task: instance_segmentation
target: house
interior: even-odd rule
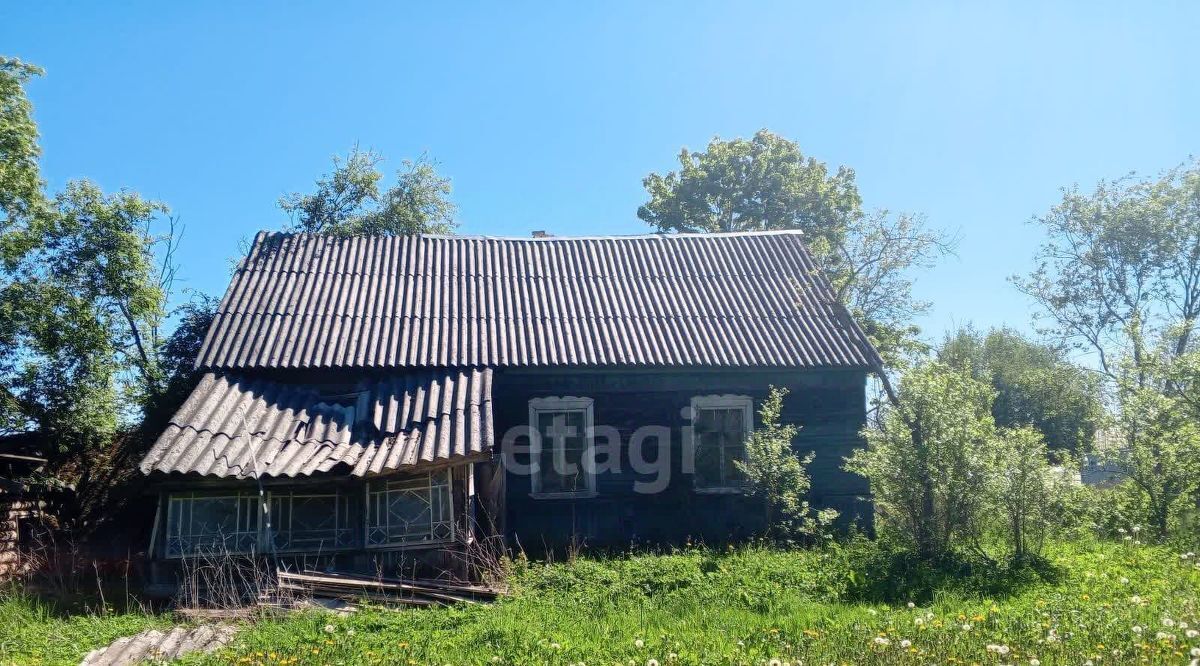
[[[452,571],[465,545],[493,535],[531,551],[573,543],[624,547],[635,541],[727,540],[759,530],[759,509],[746,496],[735,462],[770,385],[789,388],[783,418],[801,425],[796,451],[814,451],[812,502],[840,509],[846,519],[870,520],[866,481],[841,469],[865,421],[865,378],[880,361],[860,327],[837,306],[797,232],[518,239],[456,236],[352,237],[260,233],[234,275],[195,363],[203,378],[140,464],[158,491],[158,509],[149,553],[161,564],[214,549],[313,558],[347,571],[416,566]]]
[[[32,433],[18,433],[0,436],[0,580],[27,572],[29,568],[28,554],[33,544],[33,532],[36,525],[42,518],[44,486],[32,478],[46,465],[43,439]]]

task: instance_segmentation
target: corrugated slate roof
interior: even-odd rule
[[[871,367],[877,356],[860,328],[832,304],[831,292],[795,231],[734,234],[693,234],[623,237],[506,239],[484,237],[416,236],[334,238],[320,235],[261,233],[238,268],[197,360],[197,367],[211,369],[288,368],[374,368],[508,366],[684,366]]]
[[[362,381],[350,390],[324,391],[314,385],[262,380],[231,373],[207,373],[141,463],[142,473],[193,473],[206,476],[243,478],[254,477],[256,462],[261,476],[296,476],[341,469],[356,476],[417,467],[488,454],[492,446],[491,369],[421,370]]]

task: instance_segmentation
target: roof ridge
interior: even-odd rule
[[[655,232],[639,234],[593,234],[574,236],[548,236],[542,237],[481,234],[445,234],[427,233],[411,234],[411,237],[441,240],[490,240],[499,241],[544,242],[594,240],[670,240],[680,238],[702,238],[708,240],[742,237],[761,236],[805,236],[802,229],[775,229],[728,232],[679,232],[673,233]],[[295,232],[262,230],[256,233],[256,243],[267,237],[322,237],[340,241],[346,241],[358,239],[383,239],[401,236],[384,234],[357,234],[345,236],[306,232]]]

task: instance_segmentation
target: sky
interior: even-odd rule
[[[390,171],[404,159],[427,155],[452,182],[463,234],[523,236],[540,229],[558,235],[648,233],[635,211],[646,198],[642,178],[674,168],[680,148],[701,149],[714,137],[749,137],[763,127],[797,141],[807,156],[854,169],[865,207],[924,214],[929,224],[959,237],[956,255],[917,275],[916,294],[934,307],[919,323],[934,340],[957,325],[1030,327],[1033,308],[1007,278],[1029,270],[1042,233],[1030,220],[1053,206],[1065,185],[1091,189],[1099,179],[1160,172],[1200,152],[1200,3],[967,3],[455,2],[69,3],[24,1],[0,6],[0,53],[43,66],[47,75],[28,86],[42,135],[43,174],[52,190],[72,179],[89,178],[108,190],[127,188],[167,203],[184,225],[178,287],[221,295],[241,240],[288,223],[275,204],[283,193],[311,190],[314,181],[355,144],[381,152]]]

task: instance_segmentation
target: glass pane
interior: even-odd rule
[[[697,486],[702,487],[719,485],[722,481],[721,466],[721,456],[720,437],[719,433],[710,431],[696,434],[695,469],[695,482]]]
[[[451,537],[450,492],[448,472],[440,472],[432,475],[397,479],[372,485],[368,507],[368,526],[367,537],[369,545],[399,544]]]

